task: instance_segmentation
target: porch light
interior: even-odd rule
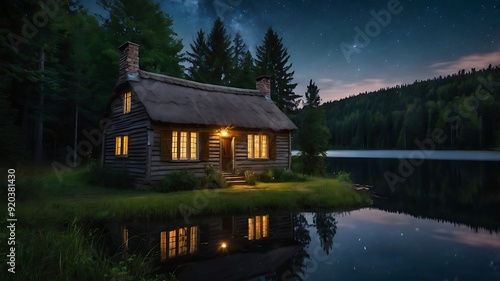
[[[225,137],[229,135],[229,131],[235,127],[233,126],[229,125],[231,126],[220,127],[220,129],[218,129],[215,131],[221,135],[219,136]]]
[[[224,242],[221,243],[221,247],[224,251],[227,247],[227,244]]]

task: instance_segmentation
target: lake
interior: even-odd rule
[[[285,213],[259,213],[194,219],[188,223],[182,220],[158,221],[131,221],[110,223],[107,227],[110,244],[118,248],[126,248],[130,252],[150,252],[157,257],[161,272],[175,272],[179,280],[440,280],[500,280],[500,162],[493,159],[497,153],[485,154],[480,157],[463,156],[468,160],[438,160],[410,158],[382,158],[358,157],[330,157],[326,164],[329,172],[347,171],[354,183],[367,184],[376,196],[372,207],[348,212],[318,213],[303,212]]]

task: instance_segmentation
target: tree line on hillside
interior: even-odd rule
[[[475,68],[467,72],[462,70],[453,75],[415,82],[409,85],[401,85],[325,103],[321,107],[325,110],[326,122],[332,136],[329,144],[329,148],[342,149],[483,149],[491,150],[500,149],[500,66],[490,66],[477,72]]]
[[[284,112],[296,111],[299,96],[292,92],[297,85],[292,82],[294,73],[291,69],[290,57],[279,36],[271,27],[267,30],[261,45],[257,46],[255,59],[250,52],[241,35],[229,36],[221,19],[216,19],[208,35],[201,29],[194,38],[189,50],[183,54],[184,45],[173,29],[173,19],[162,11],[160,5],[151,0],[98,0],[98,4],[107,12],[106,16],[91,15],[76,2],[57,0],[42,1],[32,0],[22,0],[3,3],[0,12],[0,55],[2,67],[0,71],[0,145],[3,149],[0,162],[11,165],[22,160],[33,160],[37,163],[56,160],[77,163],[85,156],[98,158],[100,151],[98,140],[91,145],[79,146],[94,130],[99,129],[99,123],[118,77],[119,46],[128,40],[140,44],[140,69],[207,83],[246,88],[255,88],[255,77],[265,74],[271,76],[271,97]]]

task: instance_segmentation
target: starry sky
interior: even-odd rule
[[[186,50],[190,50],[189,45],[200,28],[209,33],[216,16],[221,17],[230,35],[240,32],[253,55],[257,46],[261,44],[266,30],[271,26],[283,39],[283,44],[288,50],[295,74],[293,79],[298,85],[295,92],[303,96],[310,78],[318,84],[323,102],[334,100],[359,93],[454,73],[462,69],[480,68],[500,64],[500,0],[353,0],[302,0],[288,1],[228,0],[157,0],[165,12],[173,18],[175,31],[182,40]],[[81,0],[92,14],[100,10],[94,0]]]

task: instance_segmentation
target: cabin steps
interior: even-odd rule
[[[244,177],[245,176],[237,175],[225,172],[222,172],[222,174],[224,178],[229,186],[242,185],[247,185],[246,181]]]

